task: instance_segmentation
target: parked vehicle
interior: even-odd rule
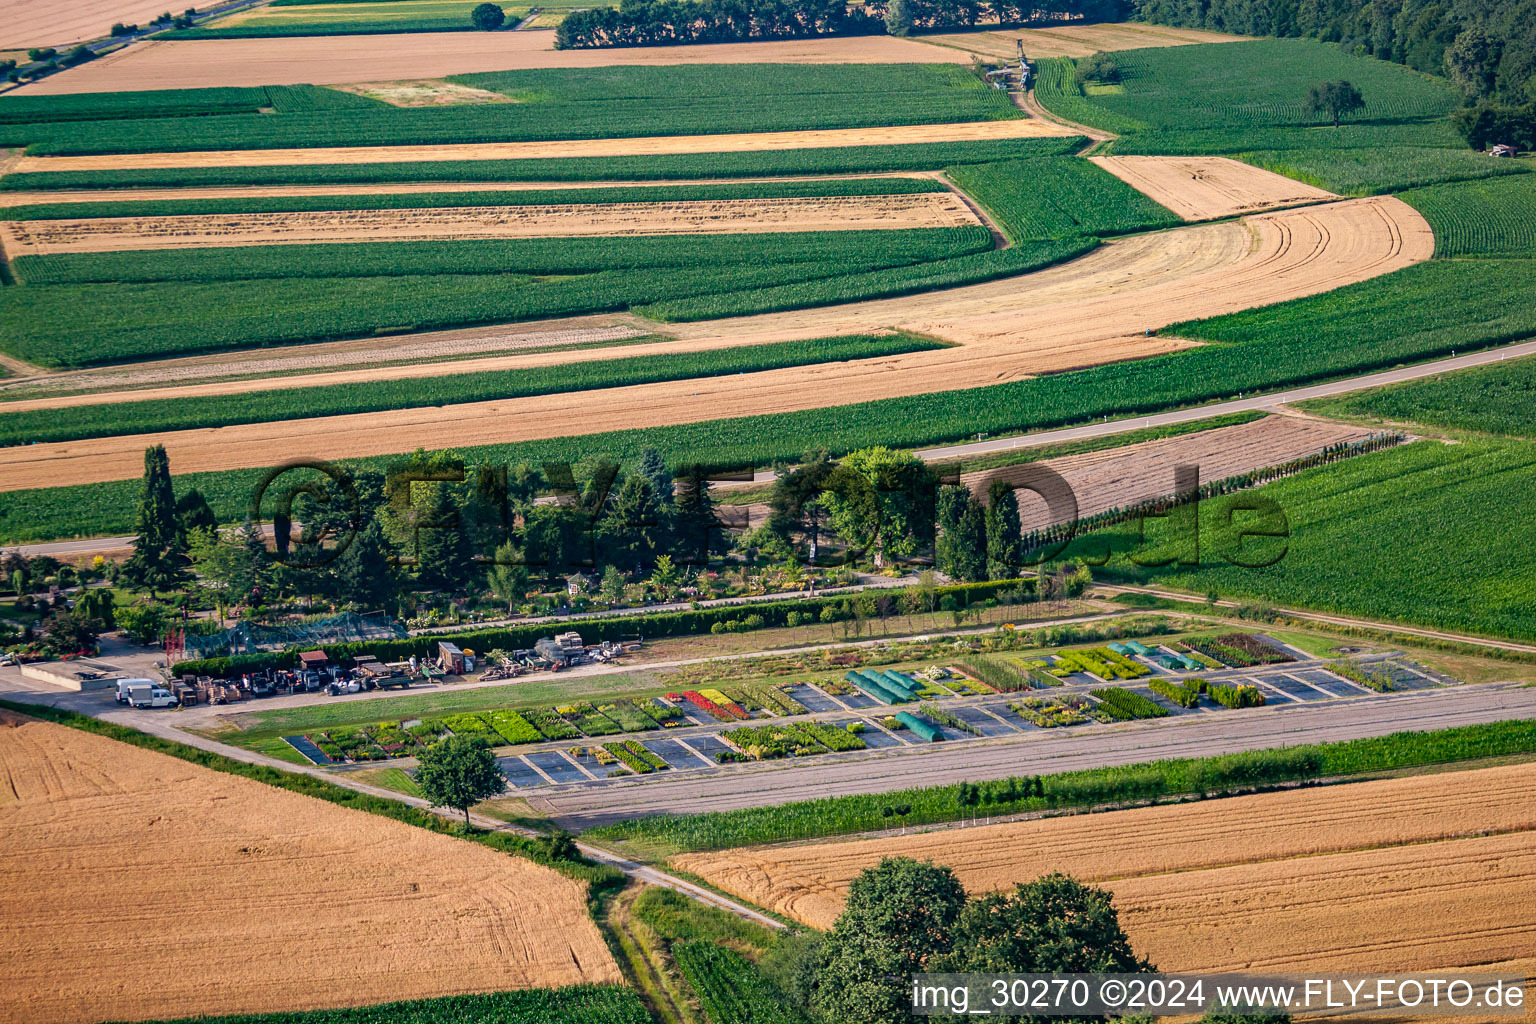
[[[160,685],[155,680],[147,678],[122,678],[117,681],[116,692],[116,699],[118,703],[126,704],[130,702],[130,688],[142,688],[146,689]]]
[[[157,708],[174,706],[178,703],[177,699],[169,690],[157,685],[150,685],[148,680],[128,688],[127,704],[132,708]]]

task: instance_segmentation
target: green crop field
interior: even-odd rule
[[[1514,638],[1536,639],[1536,621],[1530,614],[1530,581],[1536,578],[1536,549],[1516,539],[1510,524],[1536,522],[1536,445],[1522,441],[1466,440],[1453,446],[1430,439],[1308,471],[1252,492],[1278,503],[1289,525],[1289,541],[1277,563],[1263,568],[1241,568],[1224,560],[1237,543],[1226,519],[1224,498],[1205,502],[1201,506],[1201,566],[1197,569],[1142,569],[1116,555],[1107,568],[1115,578],[1155,581],[1177,587],[1322,609],[1336,613]],[[1106,537],[1113,550],[1124,553],[1137,543],[1135,527],[1104,531],[1072,543],[1068,551],[1102,550]],[[1246,541],[1244,559],[1254,561],[1283,549],[1276,541]],[[1140,557],[1146,562],[1170,552],[1159,535]],[[1249,520],[1237,516],[1238,530]]]
[[[878,173],[894,171],[938,170],[956,164],[1060,155],[1081,147],[1079,137],[995,140],[693,154],[359,164],[312,164],[265,167],[208,167],[76,172],[60,171],[14,173],[0,179],[0,190],[15,191],[111,188],[286,184],[356,184],[443,181],[536,181],[673,180],[788,175]]]
[[[1086,98],[1084,91],[1075,80],[1076,64],[1071,58],[1043,58],[1036,63],[1037,75],[1035,86],[1036,97],[1047,110],[1072,123],[1084,125],[1118,134],[1134,133],[1148,128],[1144,123],[1116,113]]]
[[[1080,255],[1097,245],[1094,239],[1073,238],[1030,242],[1003,250],[988,251],[937,261],[863,272],[813,278],[794,283],[751,290],[711,293],[635,307],[634,312],[659,320],[678,322],[763,313],[887,297],[970,284],[1028,273]]]
[[[0,125],[0,145],[26,145],[33,155],[161,152],[327,146],[499,142],[843,128],[1005,119],[1024,116],[1002,93],[987,88],[965,69],[949,65],[799,65],[743,64],[543,70],[460,76],[452,80],[507,93],[519,102],[407,109],[333,90],[320,90],[346,99],[345,110],[278,111],[279,115],[210,113],[200,117]]]
[[[768,258],[782,265],[839,262],[856,268],[872,261],[889,266],[938,260],[991,248],[991,236],[984,228],[958,228],[735,235],[603,237],[540,239],[492,239],[422,242],[330,243],[24,256],[12,263],[16,277],[29,284],[184,281],[207,282],[257,279],[477,274],[567,275],[642,268],[711,268],[758,263]]]
[[[1536,258],[1536,175],[1521,175],[1488,181],[1467,182],[1417,189],[1403,193],[1400,197],[1421,212],[1434,230],[1437,257],[1494,256]],[[1510,161],[1498,161],[1478,157],[1492,164],[1507,165]]]
[[[1507,160],[1496,160],[1466,149],[1401,147],[1387,153],[1361,148],[1308,150],[1304,149],[1256,151],[1234,154],[1238,159],[1292,178],[1344,195],[1372,195],[1436,183],[1514,175],[1525,177],[1530,168],[1525,164]]]
[[[607,264],[614,268],[552,277],[518,272],[516,265],[487,266],[482,273],[425,272],[399,276],[358,274],[367,264],[392,258],[391,243],[363,243],[356,276],[222,279],[215,275],[241,266],[243,249],[219,254],[153,253],[145,263],[165,267],[187,259],[181,271],[193,280],[66,284],[29,284],[0,291],[0,346],[17,357],[46,366],[80,366],[150,357],[362,336],[381,330],[422,330],[615,310],[694,295],[746,290],[933,260],[989,248],[992,238],[983,228],[971,227],[925,235],[906,244],[889,231],[861,232],[862,245],[833,240],[823,254],[809,250],[805,234],[791,235],[782,252],[793,261],[776,262],[780,250],[773,234],[753,235],[753,246],[736,245],[739,262],[711,265],[707,259],[728,249],[700,245],[691,261],[680,265],[676,243],[663,246],[673,265]],[[295,258],[352,268],[351,245],[300,246]],[[476,243],[449,243],[436,255],[427,243],[404,251],[439,266]],[[286,255],[257,246],[248,258],[267,267]],[[474,250],[485,261],[496,261],[510,252],[494,243]],[[543,273],[563,240],[546,240]],[[78,278],[81,266],[100,265],[100,257],[72,256]],[[620,250],[644,254],[643,239],[633,239]],[[113,254],[119,263],[132,261],[133,254]],[[590,257],[595,246],[572,250]]]
[[[1308,409],[1324,415],[1402,423],[1536,439],[1536,356],[1448,373],[1432,378],[1306,403]]]
[[[1345,119],[1352,122],[1381,122],[1439,118],[1453,111],[1460,99],[1445,80],[1424,75],[1385,61],[1349,55],[1336,46],[1305,39],[1266,39],[1257,41],[1121,51],[1113,55],[1121,71],[1123,91],[1092,96],[1090,102],[1120,116],[1158,128],[1180,130],[1326,124],[1329,118],[1303,109],[1308,89],[1320,81],[1346,79],[1361,91],[1366,108]]]
[[[1318,296],[1173,328],[1182,336],[1223,341],[1162,356],[972,389],[787,413],[470,448],[459,453],[472,461],[578,461],[603,454],[630,463],[649,445],[676,461],[685,458],[717,467],[766,465],[775,459],[796,459],[812,444],[837,454],[872,445],[911,447],[963,439],[979,433],[1009,433],[1154,412],[1255,391],[1319,381],[1488,346],[1536,334],[1536,312],[1527,299],[1536,287],[1536,266],[1521,260],[1440,260]],[[0,540],[11,543],[84,535],[121,533],[130,530],[138,480],[0,493]],[[259,470],[189,474],[178,479],[178,488],[198,487],[226,522],[242,516]],[[389,458],[348,463],[384,467]]]
[[[947,168],[947,177],[981,204],[1014,240],[1068,237],[1078,235],[1111,235],[1173,226],[1182,223],[1181,218],[1107,172],[1084,160],[1066,157],[1047,160],[1012,161]]]
[[[750,372],[942,348],[940,343],[896,333],[882,336],[851,336],[722,349],[665,356],[628,357],[507,371],[361,382],[179,399],[129,401],[7,414],[0,403],[0,444],[7,445],[258,422],[483,401]]]
[[[75,203],[46,203],[0,208],[0,218],[20,220],[217,214],[567,204],[602,204],[935,193],[946,191],[943,184],[930,178],[885,177],[796,181],[555,189],[532,189],[283,196],[245,196],[204,199],[144,200],[105,200]]]

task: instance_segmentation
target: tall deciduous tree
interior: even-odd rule
[[[1338,127],[1342,117],[1364,109],[1365,103],[1359,90],[1346,80],[1321,83],[1310,88],[1305,105],[1307,113],[1320,113],[1330,117],[1334,127]]]
[[[884,566],[887,558],[907,559],[927,550],[934,540],[935,498],[932,471],[914,455],[878,446],[851,452],[828,478],[824,500],[830,512],[833,528],[853,545],[871,550],[876,567]]]
[[[936,560],[938,568],[951,578],[971,582],[987,578],[987,526],[986,509],[973,498],[968,488],[961,486],[945,486],[938,493],[939,519],[942,531],[936,543]]]
[[[175,499],[170,477],[168,457],[163,445],[155,445],[145,450],[145,466],[135,524],[134,553],[123,566],[124,579],[134,588],[149,591],[152,597],[179,585],[185,578],[185,550],[179,546]]]
[[[464,813],[466,828],[470,825],[469,808],[475,804],[506,791],[507,782],[497,766],[491,748],[484,740],[467,736],[451,736],[430,747],[420,755],[416,782],[425,797],[435,806],[454,808]]]
[[[854,878],[844,910],[819,951],[820,962],[810,1003],[826,1020],[886,1024],[909,1020],[909,976],[924,969],[930,959],[951,950],[952,931],[966,903],[966,893],[951,869],[896,856]]]

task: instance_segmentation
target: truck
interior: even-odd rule
[[[133,708],[157,708],[175,706],[178,700],[170,691],[158,685],[152,685],[147,679],[140,684],[127,687],[127,704]]]
[[[158,681],[148,678],[138,678],[131,677],[118,679],[116,685],[116,699],[119,704],[130,704],[130,690],[136,688],[148,689],[159,685]]]

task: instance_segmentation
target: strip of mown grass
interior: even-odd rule
[[[907,334],[848,336],[658,356],[630,357],[514,370],[381,381],[371,381],[187,398],[116,402],[5,414],[0,404],[0,444],[10,445],[169,430],[222,426],[487,401],[743,373],[893,355],[945,347],[940,343]]]
[[[671,459],[722,467],[742,467],[798,458],[813,444],[837,454],[872,445],[912,447],[964,439],[979,433],[1005,434],[1155,412],[1253,392],[1321,381],[1487,347],[1536,334],[1536,311],[1527,300],[1536,288],[1536,266],[1521,260],[1447,260],[1430,262],[1318,296],[1168,329],[1170,333],[1217,342],[1161,356],[978,388],[780,414],[482,446],[460,451],[470,461],[576,462],[601,455],[632,463],[650,445]],[[11,543],[128,532],[140,482],[126,480],[91,485],[0,492],[0,538]],[[223,521],[240,521],[261,470],[239,470],[179,476],[177,487],[201,489]],[[395,458],[348,460],[348,465],[387,467]]]
[[[461,76],[456,81],[509,94],[522,102],[403,109],[365,99],[366,107],[284,112],[279,115],[210,113],[204,117],[0,125],[0,145],[25,146],[31,155],[75,155],[307,147],[446,144],[638,137],[872,127],[1015,119],[1024,116],[1002,93],[986,87],[965,68],[951,65],[915,64],[833,65],[741,64],[651,67],[625,66],[591,69],[550,69]]]
[[[33,205],[0,208],[0,219],[29,220],[285,212],[584,204],[654,203],[816,197],[873,196],[945,192],[944,184],[929,178],[864,178],[856,179],[561,189],[536,189],[285,196],[249,196],[196,199],[100,201]]]
[[[630,852],[659,860],[680,853],[766,843],[829,837],[892,827],[893,819],[884,810],[904,805],[910,810],[898,820],[901,825],[935,824],[970,818],[977,813],[999,815],[1209,793],[1500,756],[1536,753],[1536,722],[1518,720],[1424,732],[1402,732],[1374,738],[1315,744],[1198,758],[1176,759],[1058,773],[1035,778],[1015,778],[980,784],[982,804],[962,803],[960,785],[924,787],[878,794],[846,795],[765,807],[633,819],[589,830],[584,837],[599,842],[623,844]]]
[[[1467,430],[1513,437],[1536,439],[1536,356],[1463,370],[1431,378],[1304,403],[1305,409],[1329,416],[1418,424],[1452,430]]]
[[[461,823],[414,806],[344,788],[310,774],[290,772],[243,761],[60,708],[0,699],[0,707],[183,760],[212,770],[238,776],[278,788],[391,819],[439,833],[455,835],[512,855],[525,857],[600,890],[623,885],[625,877],[619,870],[583,859],[551,858],[544,843],[508,832],[464,831]]]
[[[346,35],[373,35],[442,32],[461,32],[474,30],[466,9],[461,17],[429,17],[383,21],[296,21],[289,23],[242,24],[205,28],[175,29],[160,34],[156,39],[175,40],[189,40],[273,38]],[[511,17],[517,17],[516,12],[508,12]]]
[[[268,167],[198,167],[126,170],[21,172],[0,177],[0,191],[237,185],[342,184],[449,181],[642,181],[787,175],[872,173],[940,169],[956,164],[1059,155],[1075,150],[1084,140],[1073,136],[1061,138],[969,141],[690,154],[665,154],[634,156],[341,164],[309,164]]]
[[[941,261],[820,278],[792,284],[682,298],[634,308],[634,312],[657,320],[683,322],[753,314],[889,297],[989,281],[1042,269],[1086,253],[1098,244],[1095,238],[1071,238],[1029,242],[1003,250],[982,252]]]
[[[554,989],[539,989],[405,1001],[366,1007],[188,1018],[151,1022],[147,1024],[382,1024],[570,1024],[573,1020],[588,1024],[652,1024],[653,1019],[635,992],[625,986],[588,984]]]
[[[1168,227],[1183,223],[1180,217],[1094,164],[1074,157],[1045,160],[1013,161],[952,167],[945,171],[953,182],[983,206],[1013,240],[1113,235]]]
[[[648,268],[707,268],[835,262],[850,270],[871,265],[890,266],[934,261],[991,249],[992,237],[983,227],[775,233],[763,234],[446,240],[426,242],[320,243],[21,256],[10,264],[17,277],[27,285],[103,283],[206,282],[297,278],[504,274],[569,275]]]
[[[1466,182],[1410,190],[1399,197],[1419,211],[1432,227],[1436,242],[1436,255],[1443,257],[1486,256],[1536,258],[1536,174],[1486,181]],[[1490,164],[1511,167],[1512,161],[1494,160],[1472,154]]]
[[[854,253],[840,246],[827,258],[777,263],[774,235],[760,234],[758,255],[748,262],[710,266],[637,267],[546,278],[505,272],[333,277],[266,278],[218,281],[28,285],[0,291],[0,347],[39,366],[73,367],[164,356],[361,337],[380,332],[417,331],[620,310],[695,295],[754,289],[904,266],[926,247],[922,241],[908,248],[896,240],[866,239],[866,249]],[[930,249],[971,252],[990,246],[990,236],[978,226],[924,239]],[[867,289],[888,286],[881,274],[858,278]],[[318,247],[334,249],[337,266],[346,265],[344,246]],[[804,253],[803,238],[790,242],[791,252]]]

